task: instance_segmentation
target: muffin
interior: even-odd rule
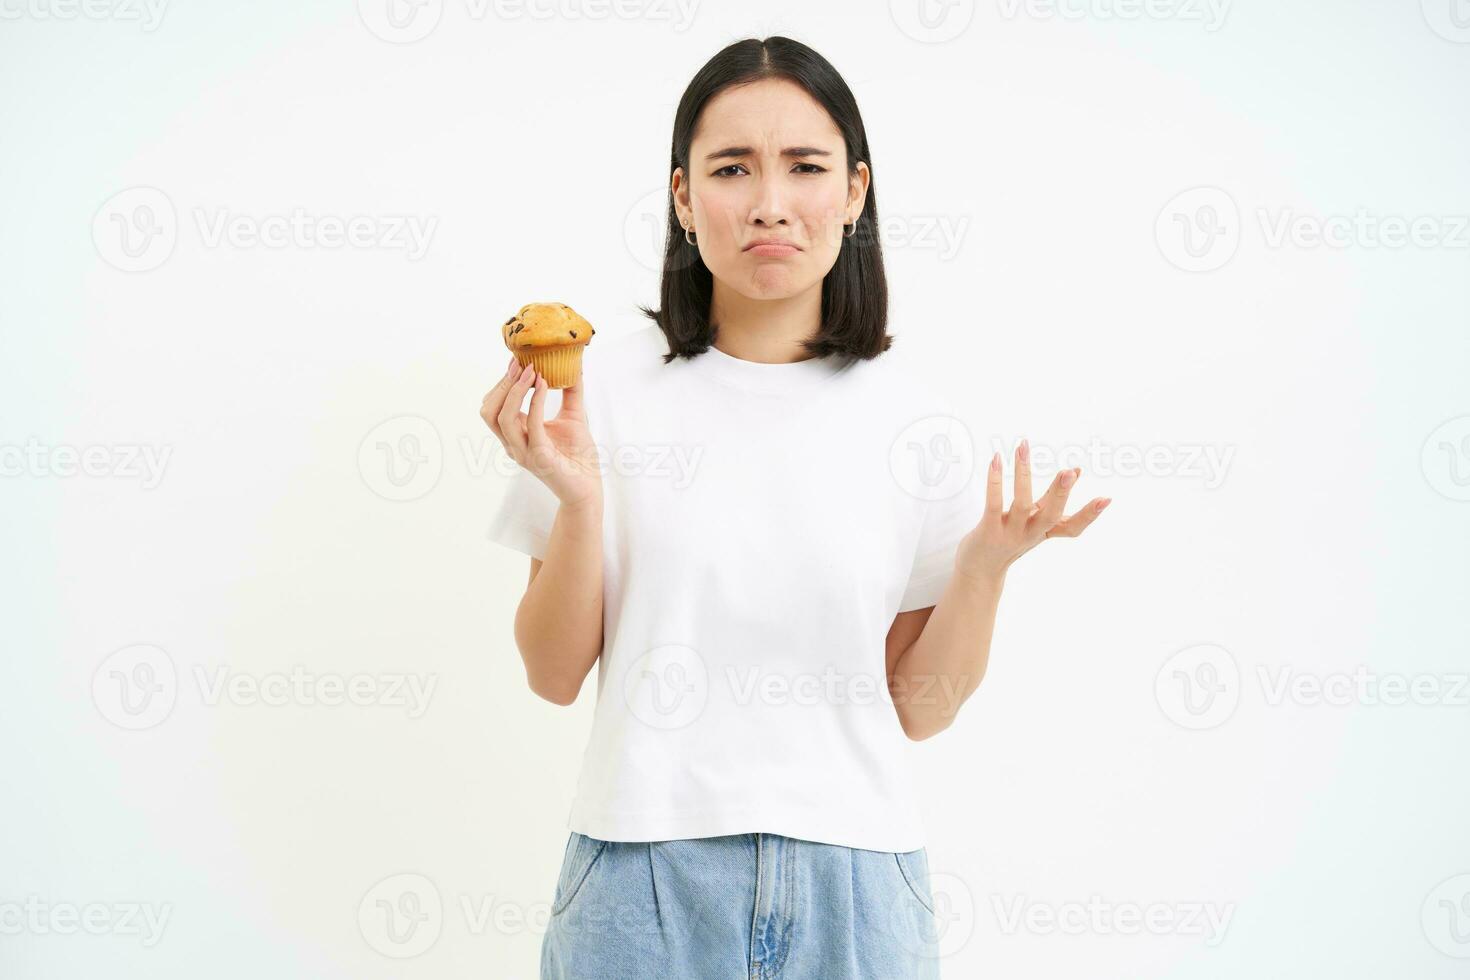
[[[549,388],[563,389],[575,385],[580,381],[583,349],[595,333],[591,324],[564,303],[528,303],[502,325],[503,341],[523,368],[529,362],[546,381]]]

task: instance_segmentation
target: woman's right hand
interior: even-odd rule
[[[511,373],[518,363],[512,354],[506,373],[482,400],[481,417],[503,444],[508,455],[543,482],[564,505],[577,506],[601,502],[602,486],[598,455],[587,424],[582,397],[582,382],[562,390],[561,406],[555,418],[546,421],[543,416],[548,386],[529,363],[522,371]],[[520,410],[525,391],[534,384],[528,415]]]

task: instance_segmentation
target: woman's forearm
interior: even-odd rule
[[[956,571],[916,640],[897,660],[890,689],[903,729],[912,740],[925,739],[948,727],[964,702],[981,682],[987,667],[994,626],[1005,576],[1003,571],[990,576],[976,577]]]
[[[514,637],[525,665],[529,685],[537,695],[562,706],[574,702],[585,677],[600,654],[603,641],[603,609],[602,502],[600,498],[577,506],[560,505],[552,527],[545,558],[528,586],[515,614]]]

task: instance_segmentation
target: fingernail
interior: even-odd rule
[[[520,380],[524,380],[531,376],[533,369],[531,364],[527,363],[520,374]]]
[[[1024,438],[1020,444],[1019,451],[1020,459],[1024,462],[1029,462],[1029,441]]]
[[[516,358],[512,355],[506,371],[506,377],[514,377],[516,373],[517,362]]]
[[[1100,512],[1108,506],[1111,502],[1111,498],[1105,498],[1098,503],[1096,508],[1097,512]]]
[[[1071,469],[1063,473],[1060,481],[1061,487],[1069,487],[1073,483],[1076,474]]]
[[[1001,467],[1001,457],[999,452],[997,451],[992,458],[990,466],[992,471],[998,472]]]

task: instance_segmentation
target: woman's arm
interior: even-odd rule
[[[548,486],[559,500],[544,559],[532,558],[527,587],[518,605],[514,623],[514,637],[525,666],[529,686],[538,695],[556,704],[571,704],[601,650],[603,637],[601,472],[583,404],[582,382],[564,389],[556,418],[544,418],[547,384],[529,364],[522,368],[512,356],[505,374],[482,400],[481,417],[502,442],[511,458]],[[519,411],[525,392],[534,385],[528,414]]]
[[[600,497],[579,505],[560,504],[550,535],[545,561],[532,557],[529,581],[515,614],[514,635],[526,669],[529,686],[539,696],[558,705],[573,704],[585,678],[601,652],[603,640],[602,505]]]
[[[1021,555],[1048,537],[1077,537],[1111,500],[1097,497],[1071,516],[1062,517],[1069,491],[1080,474],[1080,467],[1059,472],[1044,498],[1032,503],[1029,446],[1024,439],[1017,450],[1013,507],[1003,512],[1000,453],[992,458],[987,477],[986,510],[979,524],[960,541],[953,575],[936,606],[898,614],[889,632],[886,653],[889,688],[904,731],[913,740],[925,739],[947,728],[986,672],[997,611],[1007,569]]]
[[[978,686],[985,674],[1004,576],[1003,571],[995,579],[981,579],[955,573],[936,606],[898,613],[887,637],[888,687],[904,731],[913,740],[927,739],[950,725],[962,704]]]

